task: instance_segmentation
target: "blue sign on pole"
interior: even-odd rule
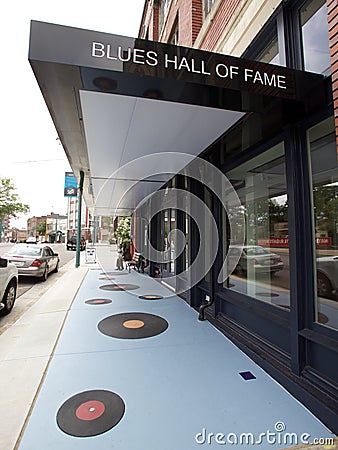
[[[78,187],[75,176],[74,176],[73,172],[65,172],[65,176],[64,195],[66,197],[77,197],[78,189]]]

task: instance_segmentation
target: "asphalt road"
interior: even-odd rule
[[[75,251],[67,251],[65,245],[66,244],[51,244],[50,246],[54,252],[58,253],[60,258],[60,269],[59,273],[54,273],[49,275],[47,281],[43,282],[33,277],[19,277],[19,283],[16,301],[13,309],[11,313],[5,316],[0,316],[0,335],[21,317],[47,290],[51,288],[58,279],[62,276],[63,267],[73,259],[75,265]],[[4,244],[0,243],[0,255],[2,255],[11,248],[12,244]],[[33,291],[28,292],[29,297],[21,297],[24,293],[31,290]]]
[[[66,244],[47,244],[52,248],[54,252],[58,253],[60,258],[60,268],[66,264],[72,259],[75,258],[75,251],[66,251]],[[42,283],[40,280],[33,277],[19,277],[19,283],[18,287],[17,298],[21,296],[25,292],[26,292],[36,284]],[[14,244],[0,244],[0,255],[2,255],[8,251]]]

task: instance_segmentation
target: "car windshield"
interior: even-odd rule
[[[42,249],[38,247],[22,246],[15,246],[7,253],[10,255],[32,256],[40,256],[42,252]]]
[[[268,251],[262,247],[258,247],[259,246],[255,247],[250,247],[245,249],[246,254],[250,256],[255,255],[264,255],[269,254],[269,251]]]

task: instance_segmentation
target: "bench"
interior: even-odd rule
[[[145,264],[145,260],[143,256],[139,253],[135,252],[132,258],[132,260],[128,261],[126,261],[126,264],[130,273],[131,269],[132,268],[138,271],[138,272],[142,271],[143,274],[144,272]]]

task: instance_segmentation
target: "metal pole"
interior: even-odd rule
[[[84,172],[80,170],[80,181],[79,185],[78,204],[78,208],[77,227],[77,231],[76,252],[76,261],[75,266],[77,269],[80,265],[80,250],[81,230],[81,220],[82,200],[83,188],[84,176]]]

